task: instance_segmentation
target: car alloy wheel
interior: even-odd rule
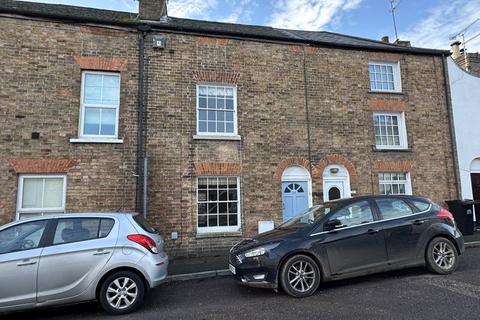
[[[439,274],[449,274],[455,271],[458,265],[458,254],[457,250],[455,246],[449,239],[442,237],[437,237],[432,239],[428,245],[426,251],[426,262],[428,269],[432,272]]]
[[[433,256],[434,260],[438,267],[445,270],[449,270],[454,266],[456,257],[454,251],[455,249],[450,246],[451,245],[446,242],[442,241],[437,243],[433,246]]]
[[[279,278],[281,286],[286,293],[296,298],[306,297],[312,295],[317,289],[320,283],[321,277],[321,273],[317,262],[310,257],[302,254],[299,254],[288,258],[281,268]]]
[[[116,309],[122,310],[127,308],[134,304],[137,298],[138,294],[138,288],[135,282],[131,279],[127,277],[122,277],[116,279],[110,283],[106,292],[107,300],[110,306]]]
[[[100,304],[104,310],[111,314],[117,315],[130,313],[139,307],[143,303],[145,292],[145,287],[144,280],[137,274],[131,271],[124,270],[116,272],[107,277],[101,284],[99,290],[98,297]]]
[[[306,292],[314,286],[315,282],[315,272],[312,265],[309,262],[300,260],[296,262],[291,265],[288,271],[288,280],[291,287],[295,290],[302,293]]]

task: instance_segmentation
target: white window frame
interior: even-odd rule
[[[114,140],[118,139],[119,117],[120,113],[121,81],[121,74],[117,72],[110,72],[88,71],[82,71],[81,88],[80,106],[79,129],[79,137],[85,141],[92,140]],[[119,80],[119,100],[118,104],[113,105],[99,104],[84,104],[85,78],[87,74],[100,75],[118,76]],[[86,107],[100,108],[107,109],[116,109],[115,133],[112,135],[100,135],[84,134],[84,127],[85,111]]]
[[[200,136],[221,137],[238,137],[237,106],[237,87],[236,85],[217,83],[199,82],[196,86],[196,135],[202,137]],[[227,88],[233,88],[233,101],[234,105],[233,114],[233,122],[234,128],[233,133],[221,132],[199,132],[199,123],[200,119],[199,114],[200,109],[199,108],[199,86],[215,86]],[[215,108],[211,111],[216,110]],[[208,123],[207,126],[208,129]]]
[[[405,193],[404,195],[412,195],[411,177],[410,172],[399,172],[383,171],[378,173],[377,178],[378,176],[378,182],[379,187],[383,184],[389,185],[394,184],[400,184],[400,182],[405,184]],[[404,173],[406,176],[406,180],[380,180],[380,179],[379,175],[382,173]],[[404,194],[390,194],[393,195],[402,195]]]
[[[220,175],[216,176],[201,176],[197,177],[196,186],[196,203],[195,201],[196,209],[196,216],[195,220],[196,222],[197,234],[220,233],[228,233],[239,232],[241,227],[241,215],[240,182],[240,177],[236,176],[225,176]],[[198,189],[198,183],[200,178],[236,178],[237,182],[237,226],[227,226],[205,227],[198,227],[198,206],[199,202]],[[208,201],[204,202],[208,204]]]
[[[385,150],[401,150],[408,149],[408,142],[405,117],[405,112],[374,112],[372,117],[374,129],[374,141],[376,149],[380,150],[384,149]],[[400,145],[376,145],[375,122],[375,116],[396,116],[399,129],[399,139]]]
[[[369,85],[370,91],[375,92],[387,92],[401,93],[402,91],[401,74],[400,66],[400,62],[382,61],[369,61],[369,66],[368,70],[369,75],[368,80],[369,78]],[[373,65],[388,66],[392,66],[393,71],[394,83],[394,90],[386,89],[372,89],[370,77],[370,66],[372,66]]]
[[[23,174],[18,177],[17,203],[16,221],[20,219],[21,214],[26,213],[35,213],[41,216],[50,213],[65,213],[66,200],[67,180],[66,175],[53,174],[41,175],[27,174]],[[22,208],[23,198],[24,180],[27,178],[43,179],[56,178],[63,178],[62,202],[62,206],[53,208]],[[44,197],[45,185],[45,181],[43,186],[42,201]]]

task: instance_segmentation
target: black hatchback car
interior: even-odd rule
[[[261,234],[252,239],[245,240],[235,245],[230,251],[230,270],[236,279],[246,285],[276,289],[280,286],[289,294],[295,297],[304,297],[313,294],[322,282],[408,267],[425,265],[433,272],[440,274],[451,274],[458,266],[458,256],[464,252],[464,242],[462,234],[456,227],[452,214],[426,198],[411,196],[367,196],[335,201],[313,207],[269,232]]]

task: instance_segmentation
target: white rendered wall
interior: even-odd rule
[[[474,161],[477,157],[480,160],[480,77],[473,76],[457,66],[453,59],[448,58],[448,69],[451,92],[452,105],[457,149],[459,166],[461,189],[463,199],[473,199],[471,184],[470,172],[480,172],[477,165],[480,161]]]

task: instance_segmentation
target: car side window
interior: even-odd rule
[[[371,208],[368,201],[360,201],[347,206],[331,216],[329,220],[331,221],[335,219],[341,221],[341,227],[349,227],[359,225],[370,222],[374,222],[373,212],[372,214]]]
[[[398,199],[375,199],[376,202],[384,220],[397,218],[412,215],[413,213],[412,209],[404,200]]]
[[[418,200],[414,200],[413,202],[412,200],[413,205],[418,209],[418,212],[422,212],[428,210],[430,206],[430,204],[426,202]]]
[[[59,219],[57,225],[54,236],[53,245],[61,244],[89,240],[97,238],[100,223],[100,219],[96,218],[73,218],[69,219]]]
[[[40,244],[41,239],[45,230],[48,220],[37,221],[27,222],[19,225],[13,226],[7,229],[0,232],[0,254],[2,254],[33,249],[38,248]]]
[[[53,245],[55,245],[83,241],[107,237],[114,225],[114,219],[88,218],[70,218],[68,219],[58,219],[58,221],[53,240]]]

